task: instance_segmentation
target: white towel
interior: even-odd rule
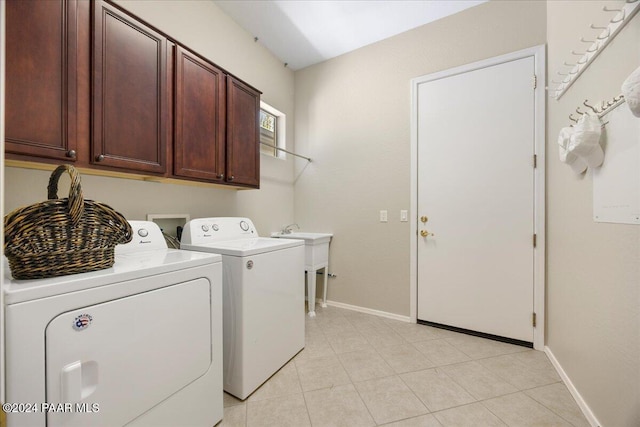
[[[630,74],[624,82],[621,89],[624,96],[627,104],[632,113],[637,117],[640,117],[640,66],[635,71]]]
[[[575,154],[568,152],[568,146],[572,135],[575,130],[571,127],[565,127],[560,130],[558,140],[560,161],[569,165],[572,169],[574,173],[579,174],[583,173],[587,168],[586,162],[581,158]]]
[[[604,153],[600,145],[601,129],[602,125],[599,118],[595,113],[589,111],[583,114],[574,128],[574,131],[570,138],[568,149],[569,152],[578,156],[584,160],[588,166],[592,168],[600,166],[604,159]]]

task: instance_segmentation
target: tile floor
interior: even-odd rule
[[[589,424],[543,352],[420,325],[411,324],[332,307],[324,308],[316,307],[317,318],[306,320],[306,348],[245,400],[241,401],[225,393],[224,419],[218,426],[269,427],[339,426],[352,427],[384,425],[398,427],[566,426],[585,427]]]

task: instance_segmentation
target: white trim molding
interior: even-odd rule
[[[410,217],[410,321],[417,323],[417,220],[418,214],[417,210],[418,142],[417,98],[419,85],[422,83],[528,57],[534,57],[535,79],[534,93],[536,121],[534,126],[535,154],[537,158],[534,180],[535,192],[534,224],[537,241],[534,251],[534,296],[533,307],[538,323],[534,328],[533,343],[535,349],[543,351],[545,343],[545,239],[545,189],[546,99],[546,45],[539,45],[533,47],[446,70],[415,78],[410,81],[411,99],[411,114],[410,121],[411,131]]]
[[[357,306],[334,301],[327,300],[326,302],[328,306],[331,306],[363,313],[377,316],[400,321],[409,323],[411,319],[407,316],[381,311],[364,307]],[[318,304],[323,301],[321,299],[317,299]]]
[[[593,412],[582,397],[558,361],[549,347],[545,346],[544,351],[564,383],[570,393],[592,427],[600,427],[601,425]]]

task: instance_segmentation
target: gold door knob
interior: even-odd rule
[[[421,216],[420,220],[422,223],[426,223],[428,221],[428,217],[426,216]]]
[[[429,232],[426,230],[422,230],[421,229],[420,234],[423,237],[434,236],[434,234]]]

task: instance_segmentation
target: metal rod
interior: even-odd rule
[[[300,158],[306,159],[307,161],[312,162],[312,159],[308,157],[304,156],[298,154],[279,147],[260,141],[260,144],[273,148],[277,150],[282,151],[284,152]]]
[[[623,96],[619,96],[615,98],[614,98],[613,102],[607,104],[607,107],[600,112],[598,113],[598,117],[601,118],[623,103],[625,102],[625,98]]]

